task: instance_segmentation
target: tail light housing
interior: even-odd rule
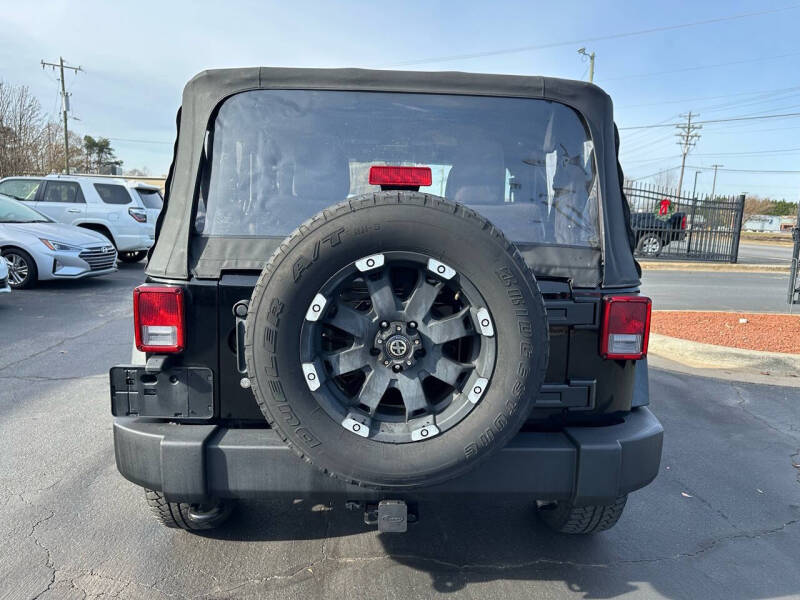
[[[369,185],[411,187],[430,186],[432,182],[432,172],[430,167],[398,166],[371,166],[369,173]]]
[[[129,208],[128,211],[130,216],[135,220],[140,223],[147,223],[147,214],[144,209],[134,208]]]
[[[184,350],[185,342],[184,296],[181,288],[173,286],[150,286],[145,285],[135,288],[133,297],[134,311],[135,342],[138,350],[142,352],[159,353],[178,353]]]
[[[624,359],[637,360],[646,356],[648,347],[651,312],[651,298],[640,296],[605,296],[603,300],[603,314],[601,332],[601,356],[606,359]]]

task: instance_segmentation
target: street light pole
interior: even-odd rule
[[[693,192],[692,197],[695,198],[696,196],[696,192],[697,178],[698,174],[702,172],[703,171],[697,170],[695,172],[694,179]]]
[[[717,174],[717,169],[722,167],[725,165],[717,164],[712,164],[714,165],[710,165],[714,168],[714,174],[712,186],[712,190],[711,197],[713,201],[715,191],[715,187]]]
[[[578,53],[584,56],[589,58],[590,65],[589,70],[589,82],[593,83],[595,64],[595,56],[596,56],[595,52],[587,53],[585,47],[583,47],[578,50]]]

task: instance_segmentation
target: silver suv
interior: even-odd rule
[[[0,180],[0,192],[24,202],[58,222],[79,226],[101,233],[109,239],[118,251],[119,259],[125,262],[135,262],[142,259],[154,242],[155,223],[162,206],[162,198],[158,187],[124,179],[82,175],[49,175],[45,177],[10,177]]]

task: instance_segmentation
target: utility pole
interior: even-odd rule
[[[692,147],[696,144],[696,140],[700,138],[700,134],[696,132],[702,128],[702,125],[692,124],[692,118],[700,115],[689,113],[681,116],[685,116],[687,120],[686,124],[675,125],[679,132],[676,136],[679,138],[679,145],[682,151],[682,161],[679,179],[678,190],[677,194],[680,199],[685,167],[686,157]]]
[[[69,174],[69,153],[68,126],[69,96],[66,90],[64,70],[67,69],[71,70],[76,74],[83,69],[80,66],[76,67],[70,66],[65,64],[63,57],[59,57],[59,62],[58,64],[41,61],[42,68],[50,66],[54,71],[57,67],[60,71],[60,77],[62,101],[63,127],[64,131],[65,163],[65,174]]]
[[[589,82],[591,83],[593,82],[595,65],[595,52],[587,53],[586,48],[582,47],[577,52],[583,56],[588,57],[590,63],[589,72]]]
[[[710,166],[712,166],[714,170],[714,174],[712,186],[712,191],[711,195],[712,201],[714,198],[715,189],[717,174],[717,169],[725,166],[721,164],[714,164]]]
[[[703,171],[699,170],[695,170],[693,189],[692,198],[696,198],[696,194],[697,176]]]

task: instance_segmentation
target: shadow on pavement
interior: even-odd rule
[[[499,580],[550,581],[591,598],[609,598],[635,591],[639,588],[622,577],[598,577],[597,570],[606,571],[620,561],[620,536],[610,532],[593,536],[570,536],[555,534],[537,519],[533,505],[523,501],[502,503],[478,502],[462,499],[458,501],[425,503],[419,505],[420,521],[410,525],[407,534],[375,534],[375,527],[364,525],[361,511],[349,511],[340,505],[331,508],[304,502],[242,502],[226,528],[203,535],[218,540],[249,542],[315,539],[325,540],[325,559],[338,569],[340,565],[384,559],[429,575],[431,588],[438,593],[458,592],[471,584]]]

